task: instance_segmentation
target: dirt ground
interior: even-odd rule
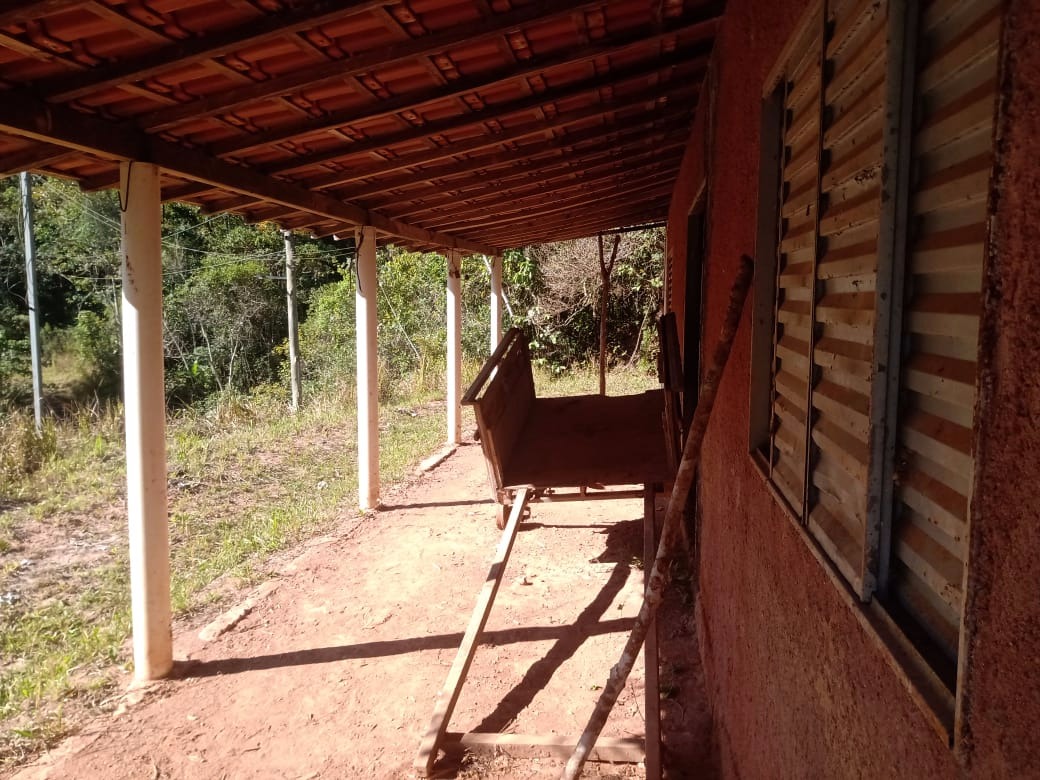
[[[480,447],[467,444],[435,469],[388,494],[382,511],[367,517],[345,517],[335,532],[285,556],[274,579],[246,596],[236,613],[208,624],[180,627],[175,638],[175,678],[128,694],[114,715],[102,717],[14,776],[20,780],[51,778],[405,778],[417,776],[411,767],[437,695],[455,655],[498,541]],[[642,586],[642,500],[533,505],[530,519],[521,526],[504,581],[449,730],[576,736],[582,729],[640,605]],[[659,625],[662,642],[661,695],[666,777],[711,776],[710,722],[701,691],[688,597],[681,592],[681,576]],[[534,778],[558,776],[560,759],[501,756],[440,763],[440,777]],[[638,665],[603,732],[604,736],[642,736],[644,727],[644,671]],[[641,765],[589,765],[589,776],[643,777]]]

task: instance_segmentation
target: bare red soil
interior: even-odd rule
[[[128,694],[116,715],[102,717],[18,774],[16,778],[402,778],[415,776],[412,763],[438,692],[458,647],[498,539],[480,448],[466,445],[436,469],[386,496],[387,507],[373,516],[345,518],[334,534],[312,541],[286,559],[279,576],[246,598],[235,623],[216,636],[215,626],[183,628],[175,639],[175,678]],[[521,527],[505,579],[452,722],[450,730],[579,735],[639,608],[643,586],[641,500],[533,505],[531,517]],[[667,776],[701,775],[710,768],[709,721],[698,689],[698,668],[686,601],[678,597],[662,621],[662,679]],[[440,776],[524,778],[557,776],[561,760],[500,756],[439,765]],[[603,734],[617,737],[643,735],[644,677],[641,665],[634,672]],[[592,776],[640,777],[643,768],[630,765],[588,765]]]

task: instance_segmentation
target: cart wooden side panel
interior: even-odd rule
[[[496,499],[501,499],[499,493],[505,486],[505,472],[535,399],[535,390],[528,348],[520,330],[512,327],[462,399],[463,403],[473,406],[480,437]]]

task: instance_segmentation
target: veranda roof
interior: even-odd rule
[[[451,248],[494,254],[508,247],[573,237],[664,218],[723,3],[700,0],[397,0],[3,0],[0,8],[0,175],[30,169],[79,180],[87,190],[116,186],[119,160],[140,160],[161,166],[163,198],[197,203],[206,213],[232,212],[325,236],[365,223],[409,246]]]

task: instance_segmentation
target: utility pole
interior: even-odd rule
[[[23,218],[27,297],[29,325],[34,417],[37,434],[42,433],[42,375],[39,330],[39,320],[36,290],[36,250],[34,232],[34,217],[31,180],[28,172],[22,172],[19,179]]]
[[[285,230],[283,234],[285,245],[286,288],[288,315],[289,349],[291,393],[292,393],[291,408],[293,412],[299,410],[302,394],[301,373],[299,357],[298,319],[295,278],[294,256],[291,231]]]

